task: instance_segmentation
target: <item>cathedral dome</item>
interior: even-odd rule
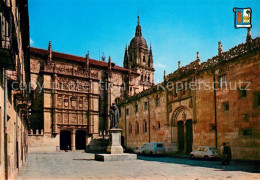
[[[148,49],[148,47],[145,39],[141,36],[136,36],[131,40],[130,45],[130,47],[133,48],[143,48]]]
[[[136,28],[135,37],[131,40],[130,45],[130,47],[128,48],[132,49],[136,49],[141,48],[148,49],[148,47],[146,41],[142,36],[142,31],[139,20],[139,16],[138,15],[138,20]]]

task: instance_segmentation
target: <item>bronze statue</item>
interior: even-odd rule
[[[110,108],[110,114],[109,112],[110,116],[110,129],[114,128],[118,128],[119,118],[119,111],[115,103],[114,102]]]

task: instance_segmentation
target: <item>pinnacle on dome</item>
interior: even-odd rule
[[[142,36],[142,32],[140,24],[139,16],[137,16],[138,19],[136,29],[135,36]]]

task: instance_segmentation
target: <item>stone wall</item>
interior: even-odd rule
[[[260,137],[259,133],[260,125],[259,121],[260,119],[260,64],[259,57],[260,53],[259,46],[260,48],[259,38],[249,41],[245,44],[241,44],[233,48],[226,52],[219,51],[219,55],[212,58],[205,62],[201,63],[199,57],[188,65],[178,69],[174,72],[165,77],[165,81],[158,85],[168,86],[167,90],[163,91],[157,91],[154,87],[133,96],[119,103],[121,110],[120,125],[123,129],[123,134],[127,148],[133,149],[138,148],[145,143],[152,142],[164,142],[166,146],[166,150],[171,152],[178,151],[190,152],[195,146],[209,146],[216,147],[219,151],[223,142],[230,142],[233,159],[260,160]],[[161,104],[159,109],[151,105],[151,131],[150,142],[148,135],[143,132],[143,122],[147,115],[147,111],[143,110],[148,97],[153,102],[159,94]],[[184,83],[194,83],[196,87],[192,86],[185,89],[178,89],[178,84],[168,88],[169,84]],[[157,122],[162,122],[161,131],[153,129]],[[139,122],[139,134],[135,129],[136,122]],[[133,111],[138,104],[138,112]],[[249,90],[241,90],[248,86]],[[132,124],[132,133],[128,133],[131,131],[130,124]],[[126,115],[126,109],[128,109],[128,115]]]
[[[1,55],[0,79],[0,179],[15,179],[18,172],[27,158],[28,146],[27,136],[28,134],[28,111],[30,104],[28,100],[29,93],[25,90],[26,84],[21,84],[29,82],[29,73],[27,67],[29,67],[29,49],[26,48],[29,46],[29,28],[28,5],[27,1],[19,1],[12,0],[8,1],[1,1],[0,16],[1,35],[0,40]],[[14,85],[20,85],[20,89]],[[5,93],[7,97],[5,100]],[[6,81],[6,87],[4,86]],[[6,114],[4,113],[6,108]]]

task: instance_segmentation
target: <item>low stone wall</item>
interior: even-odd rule
[[[54,152],[59,151],[59,135],[58,135],[55,137],[50,137],[43,135],[29,135],[28,137],[29,151],[30,153],[35,152]]]

